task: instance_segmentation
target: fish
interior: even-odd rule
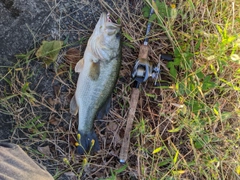
[[[108,14],[102,13],[89,39],[82,59],[75,65],[75,72],[79,73],[75,94],[72,98],[70,104],[70,113],[76,116],[78,112],[78,140],[77,153],[80,154],[92,153],[97,152],[100,148],[98,139],[94,129],[94,122],[97,117],[101,117],[108,112],[110,99],[118,78],[121,65],[121,25],[111,21]]]

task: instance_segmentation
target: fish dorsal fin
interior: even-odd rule
[[[93,80],[94,80],[94,81],[98,79],[100,72],[100,62],[99,61],[97,62],[93,62],[92,60],[89,73],[89,77]]]
[[[84,59],[82,58],[83,59],[79,60],[75,67],[75,72],[81,73],[80,72],[82,71],[84,63]]]
[[[76,102],[76,100],[75,95],[74,95],[71,100],[70,105],[70,113],[73,115],[77,115],[79,108]]]

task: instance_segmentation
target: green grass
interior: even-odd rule
[[[50,87],[54,89],[54,94],[50,97],[43,93],[37,93],[35,88],[31,84],[34,78],[39,77],[39,72],[32,69],[36,63],[39,70],[43,69],[48,73],[42,74],[42,78],[48,77],[49,69],[45,70],[44,63],[34,57],[36,50],[17,56],[18,62],[12,67],[6,67],[7,73],[0,78],[1,82],[9,85],[5,88],[1,88],[1,112],[12,116],[16,123],[11,140],[13,142],[21,145],[32,158],[39,160],[53,173],[56,179],[63,174],[80,179],[84,179],[97,177],[101,179],[220,179],[232,180],[238,179],[240,175],[240,152],[239,148],[240,136],[240,92],[240,2],[218,0],[212,1],[194,0],[171,2],[165,1],[153,3],[149,0],[135,3],[132,9],[127,5],[111,7],[103,0],[100,3],[110,12],[117,21],[121,21],[124,39],[122,68],[120,74],[124,81],[119,81],[113,95],[113,106],[109,115],[103,119],[107,122],[104,134],[96,127],[102,149],[96,155],[79,156],[75,154],[74,144],[76,140],[77,124],[77,119],[68,113],[70,96],[75,90],[72,66],[64,62],[55,66]],[[171,86],[164,86],[154,87],[151,80],[141,86],[141,92],[132,134],[127,165],[120,165],[118,158],[123,133],[125,127],[132,82],[130,78],[131,71],[137,57],[139,47],[143,42],[146,27],[147,17],[150,7],[154,7],[156,13],[151,17],[152,25],[149,41],[150,49],[149,60],[156,64],[159,62],[159,55],[163,53],[172,53],[175,58],[173,62],[166,62],[160,61],[162,73],[159,81],[171,83]],[[51,155],[39,151],[37,147],[46,147],[50,149]],[[64,58],[65,50],[61,50],[58,58]],[[61,85],[53,85],[56,81]]]
[[[205,179],[235,179],[239,178],[239,154],[239,95],[240,76],[239,41],[240,34],[239,3],[220,1],[209,2],[193,1],[188,1],[177,4],[177,9],[172,7],[172,11],[178,14],[172,22],[170,17],[163,17],[161,13],[156,13],[157,24],[165,30],[171,42],[174,51],[175,61],[168,63],[169,72],[173,79],[172,91],[174,95],[172,101],[169,102],[174,108],[169,116],[163,115],[163,120],[170,117],[171,121],[171,130],[168,130],[169,136],[165,139],[155,136],[151,141],[158,145],[153,148],[164,147],[152,160],[151,166],[152,168],[150,175],[154,178],[170,179],[174,178]],[[161,9],[157,3],[151,6]],[[155,163],[167,166],[163,168]],[[163,103],[160,108],[165,108]],[[143,162],[148,160],[143,158]],[[151,1],[147,3],[151,5]]]

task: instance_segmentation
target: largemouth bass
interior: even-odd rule
[[[77,148],[77,152],[80,154],[91,152],[95,152],[100,149],[98,139],[96,134],[93,128],[93,124],[97,114],[100,110],[103,111],[106,106],[106,103],[111,96],[113,90],[115,86],[118,76],[120,68],[121,62],[120,28],[120,25],[113,23],[109,18],[106,13],[102,13],[88,42],[83,58],[77,64],[74,71],[80,73],[78,79],[77,86],[75,94],[72,99],[70,105],[70,112],[75,115],[78,113],[79,121],[78,127],[79,139],[79,144],[80,144]]]

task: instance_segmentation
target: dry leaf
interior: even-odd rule
[[[124,137],[125,130],[122,128],[119,130],[119,137],[123,139]]]
[[[52,97],[48,97],[50,98],[47,98],[47,102],[52,106],[54,105],[54,101]]]
[[[51,64],[51,63],[56,61],[59,53],[62,47],[63,43],[63,41],[42,41],[42,45],[40,47],[37,51],[36,53],[36,57],[39,59],[42,59],[43,61],[47,66]]]
[[[108,130],[113,132],[117,130],[118,126],[117,123],[116,123],[112,121],[112,122],[109,123],[107,127]]]
[[[80,59],[81,59],[80,54],[80,50],[76,48],[70,48],[66,53],[65,58],[67,62],[67,64],[71,65],[74,70],[75,66]]]
[[[59,85],[54,85],[53,87],[55,96],[58,97],[61,91],[61,86]]]
[[[71,171],[70,172],[66,172],[63,174],[67,176],[71,179],[72,179],[77,176],[72,172]]]
[[[50,117],[49,123],[55,126],[57,126],[59,124],[59,120],[58,119],[54,117]]]
[[[120,144],[122,143],[122,139],[117,132],[116,134],[115,132],[114,137],[114,141],[115,145]]]
[[[38,146],[38,148],[37,148],[39,152],[40,152],[45,155],[50,156],[51,154],[49,146],[44,146],[42,147]]]

